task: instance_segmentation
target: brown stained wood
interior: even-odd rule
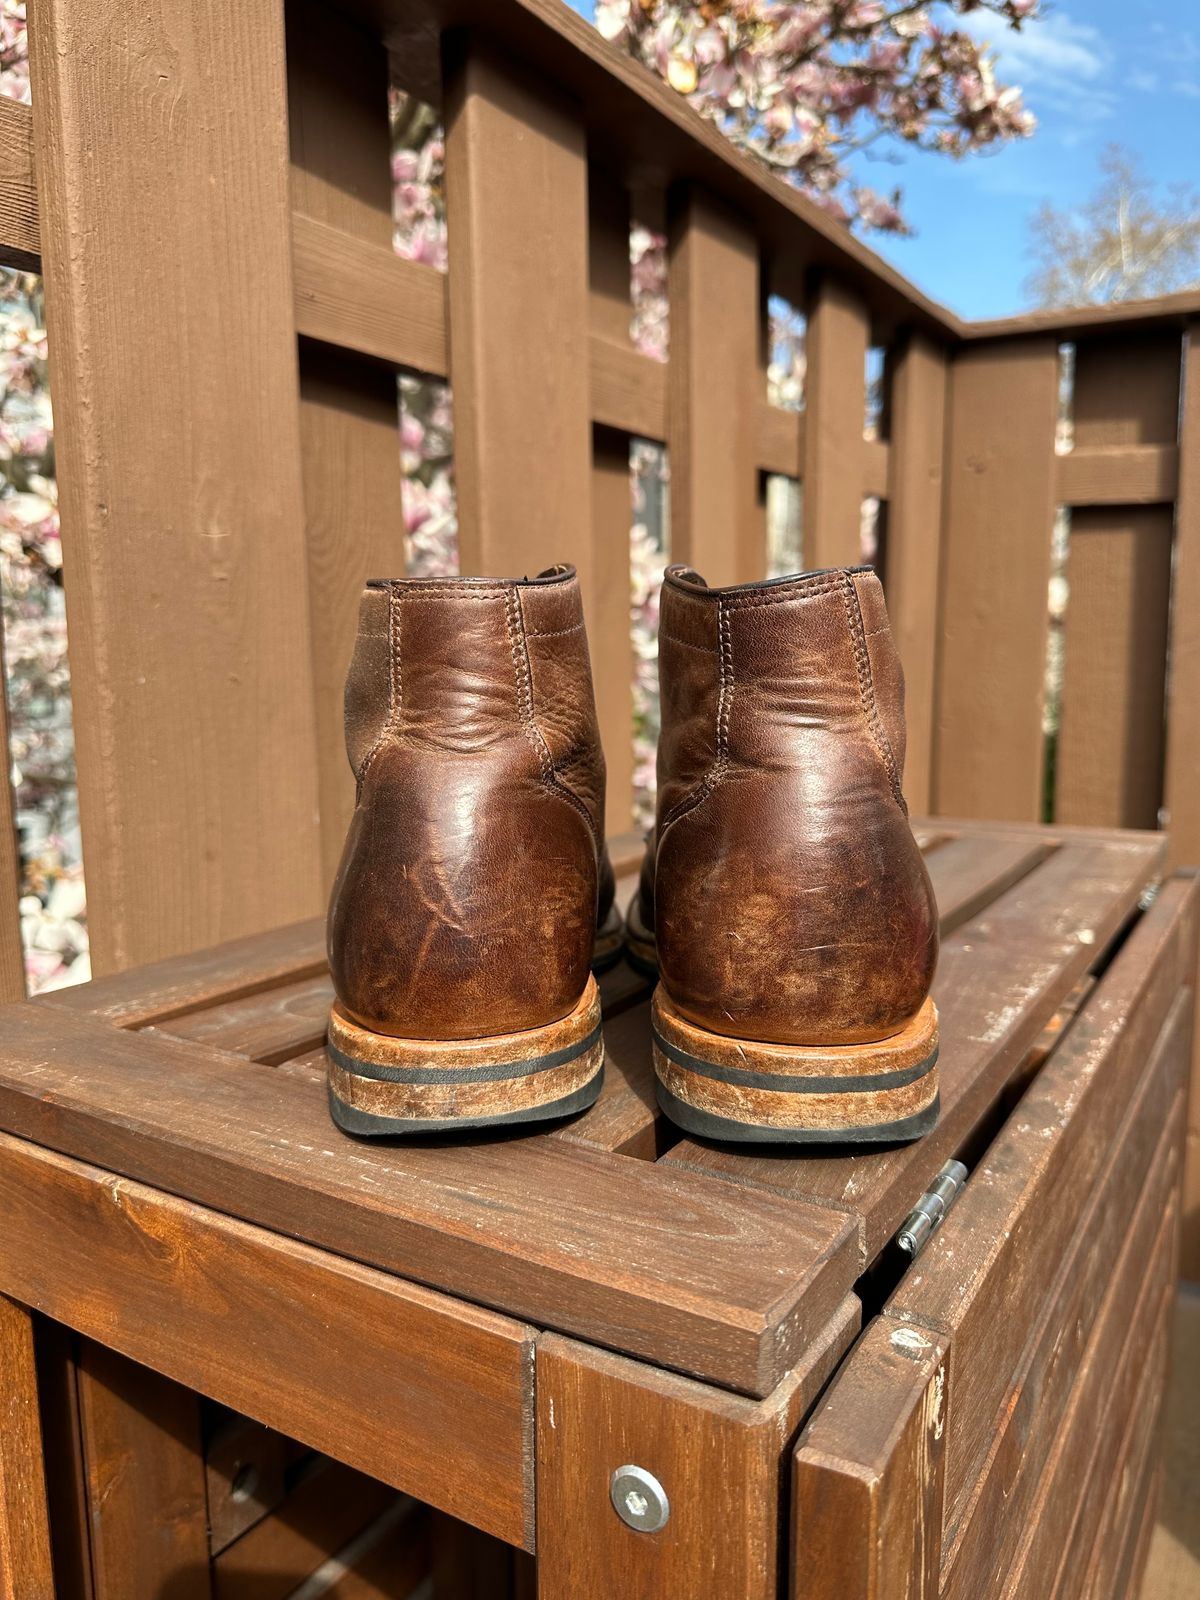
[[[854,1349],[798,1442],[793,1463],[790,1594],[800,1600],[937,1600],[947,1414],[946,1343],[929,1331],[885,1315],[872,1323]]]
[[[583,129],[553,89],[480,46],[461,40],[446,61],[446,208],[449,244],[450,373],[455,405],[455,470],[460,526],[460,563],[463,573],[533,573],[560,560],[574,560],[586,595],[593,584],[588,538],[590,493],[588,351],[587,179]]]
[[[1154,827],[1162,797],[1163,719],[1173,516],[1168,507],[1096,508],[1075,511],[1071,521],[1063,692],[1056,779],[1056,816],[1063,822]],[[1107,342],[1081,341],[1076,352],[1073,398],[1075,443],[1079,449],[1131,448],[1175,443],[1179,409],[1180,340],[1168,334]]]
[[[749,581],[766,576],[765,531],[758,503],[755,425],[765,385],[759,365],[760,339],[759,258],[757,243],[742,219],[700,191],[688,191],[676,197],[670,218],[668,279],[670,316],[668,447],[671,467],[671,559],[692,564],[712,585]]]
[[[395,1491],[333,1461],[316,1461],[282,1505],[217,1556],[212,1566],[213,1600],[283,1600],[306,1579],[397,1502]]]
[[[931,803],[939,813],[1033,821],[1040,816],[1043,775],[1042,709],[1047,633],[1047,604],[1056,477],[1054,448],[1058,401],[1058,359],[1055,339],[1049,338],[966,348],[954,359],[946,473],[945,525],[950,531],[943,554],[937,728]]]
[[[80,1410],[85,1459],[94,1595],[103,1600],[212,1600],[206,1521],[205,1484],[198,1397],[188,1389],[100,1344],[85,1340],[80,1355]]]
[[[1003,319],[987,319],[963,325],[968,338],[982,342],[1054,330],[1066,338],[1100,335],[1126,324],[1140,324],[1157,329],[1181,329],[1200,312],[1200,291],[1187,290],[1170,295],[1111,304],[1038,310]]]
[[[206,1445],[205,1458],[210,1550],[214,1556],[278,1506],[284,1497],[289,1441],[282,1434],[246,1417],[232,1416]]]
[[[429,1539],[434,1600],[514,1600],[513,1570],[519,1560],[536,1568],[535,1557],[519,1552],[460,1522],[437,1513],[431,1520]]]
[[[6,266],[29,272],[40,272],[41,242],[34,165],[33,120],[31,108],[8,97],[0,97],[0,261]]]
[[[0,1294],[0,1600],[56,1600],[52,1562],[32,1318],[27,1308]]]
[[[326,974],[279,985],[267,991],[187,1014],[156,1026],[154,1031],[175,1038],[196,1041],[270,1065],[317,1048],[323,1044],[333,993],[332,980]]]
[[[1054,848],[1046,841],[999,834],[982,838],[966,837],[943,842],[926,860],[936,895],[941,933],[944,938],[973,918],[1041,864]]]
[[[92,1600],[93,1592],[81,1420],[79,1408],[78,1336],[65,1326],[40,1317],[36,1325],[36,1350],[41,1424],[54,1575],[59,1595]]]
[[[114,28],[105,9],[48,0],[29,19],[49,340],[55,352],[55,426],[83,833],[89,864],[89,918],[94,969],[100,974],[311,914],[319,908],[319,845],[294,339],[281,7],[260,10],[221,0],[198,11],[178,0],[152,0],[127,27]]]
[[[1098,505],[1161,504],[1174,500],[1178,484],[1179,452],[1172,444],[1149,444],[1145,445],[1078,447],[1057,458],[1057,498],[1061,503],[1077,507]]]
[[[1157,1240],[1136,1257],[1128,1250],[1114,1267],[1109,1292],[1081,1363],[1068,1414],[1063,1421],[1030,1514],[1019,1553],[1006,1572],[1005,1600],[1038,1600],[1054,1591],[1057,1575],[1067,1576],[1065,1564],[1072,1552],[1071,1539],[1082,1507],[1086,1515],[1085,1487],[1092,1476],[1103,1476],[1114,1432],[1118,1439],[1134,1405],[1140,1376],[1161,1361],[1170,1306],[1171,1256],[1176,1217],[1173,1208],[1161,1221]],[[1074,1560],[1080,1564],[1092,1541],[1084,1538]]]
[[[383,366],[307,345],[300,352],[300,414],[313,684],[315,703],[323,876],[327,886],[333,882],[354,800],[354,785],[343,738],[343,688],[356,633],[360,595],[366,578],[404,575],[406,559],[395,373]],[[388,60],[383,45],[340,12],[331,13],[316,0],[289,0],[286,10],[291,202],[298,213],[379,248],[391,251],[393,195],[390,138],[387,116]]]
[[[594,332],[589,337],[589,403],[594,423],[663,443],[667,433],[667,369],[665,364],[636,350],[627,337],[622,341]]]
[[[864,489],[865,365],[869,336],[869,316],[861,299],[837,278],[824,278],[817,285],[808,309],[806,341],[805,424],[803,471],[804,499],[802,541],[803,565],[808,570],[859,563],[861,512]]]
[[[24,999],[26,992],[23,946],[19,909],[21,872],[19,843],[15,821],[13,788],[9,774],[11,749],[7,697],[7,691],[0,693],[0,748],[5,758],[4,778],[0,785],[0,998],[6,1003]],[[3,659],[4,631],[0,620],[0,659]]]
[[[800,473],[804,453],[805,419],[803,411],[785,410],[761,398],[757,408],[757,464],[762,471],[795,477]]]
[[[861,1310],[852,1297],[839,1310],[772,1394],[756,1403],[551,1335],[542,1336],[537,1351],[539,1600],[572,1600],[585,1594],[621,1595],[622,1600],[706,1600],[717,1594],[745,1600],[773,1600],[778,1592],[786,1518],[785,1497],[789,1446],[801,1421],[855,1335]],[[623,1524],[608,1500],[612,1471],[631,1462],[656,1475],[670,1500],[670,1520],[658,1533],[640,1533]]]
[[[935,729],[936,657],[940,628],[938,604],[942,535],[942,504],[948,367],[944,352],[920,334],[911,335],[895,360],[890,390],[891,420],[890,472],[887,487],[887,540],[885,582],[891,628],[905,671],[907,739],[904,786],[909,805],[918,814],[929,810]]]
[[[1073,513],[1067,571],[1069,594],[1065,625],[1065,657],[1055,791],[1055,814],[1060,822],[1151,828],[1157,825],[1161,800],[1164,736],[1163,715],[1171,573],[1172,514],[1167,508],[1088,509]]]
[[[807,1153],[803,1162],[774,1154],[737,1155],[722,1147],[683,1140],[660,1163],[725,1176],[745,1186],[763,1187],[797,1199],[845,1207],[861,1219],[863,1266],[874,1259],[947,1158],[953,1155],[992,1107],[1054,1011],[1123,924],[1157,867],[1162,845],[1132,836],[1131,843],[1066,843],[992,905],[944,941],[933,992],[940,1016],[941,1119],[936,1129],[916,1143],[871,1155]]]
[[[126,1029],[173,1020],[208,1007],[236,1001],[327,972],[324,917],[311,919],[144,966],[134,971],[47,993],[34,1002],[38,1010],[66,1010]]]
[[[0,1249],[2,1281],[47,1313],[239,1411],[518,1544],[531,1540],[531,1333],[522,1326],[79,1163],[0,1135],[0,1182],[6,1226]],[[52,1259],[38,1246],[48,1230],[61,1242]]]
[[[342,1136],[330,1123],[323,1085],[195,1045],[107,1029],[63,1011],[16,1005],[0,1012],[0,1122],[8,1131],[162,1188],[406,1277],[753,1393],[769,1392],[832,1313],[858,1272],[856,1228],[842,1213],[748,1193],[730,1208],[727,1185],[543,1136],[454,1144],[371,1145]]]
[[[1002,1290],[1005,1262],[996,1263],[994,1276],[949,1336],[952,1340],[945,1568],[945,1596],[965,1597],[984,1592],[1013,1561],[1036,1496],[1039,1479],[1067,1413],[1073,1384],[1127,1234],[1143,1253],[1151,1249],[1165,1210],[1174,1204],[1179,1178],[1178,1135],[1183,1107],[1178,1092],[1168,1098],[1160,1081],[1142,1095],[1128,1126],[1137,1141],[1124,1156],[1117,1151],[1093,1196],[1082,1204],[1076,1229],[1060,1207],[1046,1225],[1061,1260],[1046,1262],[1046,1251],[1038,1252],[1042,1283],[1022,1270],[1012,1301]],[[1013,1361],[1013,1346],[1021,1343],[1005,1330],[988,1331],[987,1321],[1011,1317],[1023,1325],[1027,1346]],[[909,1307],[920,1304],[919,1287],[901,1286]],[[975,1241],[957,1229],[952,1236],[968,1251]],[[977,1366],[993,1362],[992,1372],[979,1373]]]
[[[1180,479],[1176,515],[1166,739],[1165,809],[1164,824],[1169,832],[1169,859],[1173,866],[1200,865],[1200,775],[1197,771],[1197,752],[1200,748],[1200,322],[1190,322],[1184,352],[1183,396],[1180,423]],[[1197,1030],[1192,1071],[1181,1268],[1184,1278],[1200,1281],[1200,1034]]]
[[[391,365],[445,378],[449,372],[445,274],[426,264],[397,258],[390,244],[365,240],[342,228],[299,211],[292,213],[292,237],[295,290],[294,312],[297,332],[311,339],[374,358]]]
[[[605,1083],[598,1102],[583,1115],[563,1125],[554,1136],[651,1161],[656,1160],[660,1121],[656,1100],[649,1037],[649,1001],[604,1021]]]
[[[630,530],[633,518],[628,437],[601,427],[591,428],[591,589],[585,596],[590,653],[598,668],[593,675],[597,712],[607,764],[605,829],[616,834],[632,826],[633,780],[633,693],[634,661],[631,628]],[[627,190],[593,168],[588,172],[589,331],[615,346],[631,346],[630,198]]]
[[[347,1554],[353,1563],[339,1572],[321,1600],[421,1600],[421,1590],[430,1574],[430,1541],[428,1508],[400,1504],[386,1512],[355,1541]],[[503,1600],[502,1593],[496,1595],[495,1600]]]

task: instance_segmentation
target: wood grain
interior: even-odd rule
[[[583,1594],[621,1595],[622,1600],[706,1600],[717,1593],[745,1600],[773,1600],[778,1593],[788,1451],[799,1424],[853,1338],[861,1312],[853,1297],[841,1307],[774,1393],[756,1403],[551,1335],[541,1338],[537,1352],[539,1600],[571,1600]],[[612,1471],[624,1464],[638,1464],[655,1475],[667,1493],[671,1512],[665,1528],[651,1535],[626,1527],[608,1501]]]
[[[285,1496],[285,1476],[292,1442],[283,1435],[248,1417],[233,1415],[207,1441],[205,1458],[210,1550],[214,1556],[278,1506]]]
[[[1043,781],[1042,711],[1047,631],[1047,603],[1056,477],[1054,447],[1058,400],[1058,355],[1054,338],[966,347],[954,360],[946,478],[946,526],[950,531],[943,557],[937,727],[932,802],[938,812],[1030,821],[1039,819]]]
[[[1173,514],[1169,505],[1134,507],[1097,507],[1073,511],[1071,523],[1062,702],[1056,778],[1056,815],[1062,822],[1156,827],[1162,794],[1165,686]],[[1082,341],[1077,348],[1074,383],[1075,444],[1085,450],[1175,443],[1179,408],[1180,344],[1177,335],[1139,339],[1139,343]]]
[[[539,83],[511,62],[462,40],[446,61],[446,208],[448,235],[451,380],[455,403],[455,469],[460,525],[460,565],[465,573],[531,574],[565,558],[575,561],[585,596],[591,590],[588,347],[587,177],[583,130],[548,83]]]
[[[1060,502],[1072,506],[1144,504],[1164,504],[1175,499],[1179,470],[1179,450],[1172,444],[1081,446],[1077,443],[1070,452],[1057,458],[1057,496]]]
[[[946,1342],[926,1330],[886,1315],[871,1323],[800,1438],[793,1461],[791,1594],[798,1600],[909,1600],[937,1600],[946,1438]]]
[[[7,97],[0,97],[0,261],[6,266],[29,272],[40,272],[41,242],[34,163],[33,115],[30,107]]]
[[[63,1157],[0,1136],[0,1179],[7,1227],[0,1249],[2,1281],[57,1319],[266,1424],[518,1544],[531,1539],[531,1334],[520,1325],[259,1230]],[[48,1231],[63,1242],[52,1264],[36,1244]]]
[[[943,461],[945,450],[948,365],[942,350],[916,333],[907,340],[893,361],[890,391],[891,439],[887,503],[886,596],[892,632],[905,672],[907,740],[904,787],[909,806],[918,814],[930,808],[939,633],[939,584],[942,538]]]
[[[197,12],[181,0],[154,0],[122,29],[101,9],[48,0],[29,21],[49,341],[55,352],[55,431],[93,968],[100,974],[314,913],[320,903],[317,807],[292,290],[281,8],[259,11],[222,0]]]
[[[842,1213],[748,1193],[732,1211],[725,1184],[542,1136],[453,1144],[366,1145],[341,1135],[330,1123],[323,1086],[192,1044],[107,1029],[63,1011],[16,1005],[0,1012],[0,1124],[13,1133],[353,1258],[563,1331],[575,1332],[747,1392],[769,1392],[841,1301],[858,1270],[855,1227]]]
[[[396,376],[386,366],[303,344],[300,351],[300,416],[313,686],[315,708],[323,878],[326,889],[333,883],[354,801],[354,785],[343,737],[343,689],[356,634],[360,596],[366,578],[404,575],[406,568],[405,524],[402,505]],[[393,191],[387,110],[388,60],[382,44],[339,11],[331,13],[316,0],[289,0],[286,12],[291,201],[299,214],[383,249],[391,251]]]
[[[32,1321],[28,1308],[0,1294],[0,1530],[0,1597],[4,1600],[55,1600],[56,1592],[51,1560],[50,1535]]]
[[[824,278],[817,284],[808,308],[806,339],[803,565],[809,570],[860,563],[860,530],[864,487],[865,365],[869,336],[869,317],[863,301],[847,286],[835,278]]]
[[[742,219],[700,191],[679,195],[670,215],[668,280],[670,321],[668,443],[671,467],[671,559],[692,564],[713,585],[754,580],[766,575],[766,552],[758,501],[754,430],[765,383],[758,368],[761,337],[758,247]]]
[[[206,1523],[205,1482],[198,1397],[188,1389],[100,1344],[85,1340],[81,1345],[79,1390],[95,1600],[213,1600]]]

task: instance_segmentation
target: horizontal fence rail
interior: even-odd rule
[[[395,383],[402,371],[450,380],[463,570],[522,571],[570,558],[582,575],[610,779],[609,827],[628,829],[632,791],[629,440],[664,444],[671,469],[671,552],[718,582],[766,573],[765,476],[802,484],[805,567],[857,561],[863,498],[881,501],[881,569],[908,679],[908,796],[916,812],[1171,829],[1174,863],[1200,861],[1200,295],[967,324],[932,302],[803,196],[761,169],[558,0],[290,0],[279,12],[218,0],[197,27],[185,0],[150,0],[138,31],[115,33],[92,8],[30,0],[34,109],[0,101],[0,261],[46,273],[81,797],[97,973],[254,931],[320,909],[353,799],[341,738],[341,692],[363,577],[404,569]],[[440,108],[446,128],[447,273],[394,254],[388,76]],[[646,208],[666,221],[670,316],[668,360],[647,357],[630,340],[629,225]],[[767,402],[767,296],[779,294],[806,317],[805,407],[796,413]],[[866,437],[867,352],[883,350],[883,425]],[[0,859],[0,919],[17,927],[16,863]],[[1052,531],[1064,514],[1071,528],[1061,573]],[[112,85],[110,115],[91,98],[96,80]],[[20,965],[6,960],[0,984],[19,993]],[[1065,578],[1066,605],[1051,614],[1050,583]],[[1070,395],[1063,384],[1062,347],[1074,351]]]

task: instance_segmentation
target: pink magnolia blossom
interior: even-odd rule
[[[872,229],[901,232],[906,229],[898,192],[886,198],[851,180],[849,157],[886,137],[956,156],[1031,133],[1034,123],[1017,90],[997,83],[988,48],[961,29],[941,26],[937,19],[988,10],[1015,29],[1039,14],[1037,0],[834,0],[597,0],[596,23],[603,36],[652,68],[741,147],[750,150],[812,196],[831,215]]]

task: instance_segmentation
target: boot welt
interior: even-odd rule
[[[900,1143],[922,1136],[936,1125],[938,1114],[938,1017],[931,998],[901,1032],[879,1041],[843,1046],[796,1046],[727,1037],[698,1027],[680,1015],[660,984],[652,1005],[653,1051],[660,1107],[689,1133],[722,1140],[830,1144]]]
[[[592,977],[569,1016],[540,1028],[488,1037],[438,1041],[387,1036],[359,1027],[334,1004],[327,1033],[327,1071],[331,1116],[342,1130],[359,1135],[421,1134],[546,1120],[579,1113],[595,1102],[603,1082],[604,1051],[598,990]]]

